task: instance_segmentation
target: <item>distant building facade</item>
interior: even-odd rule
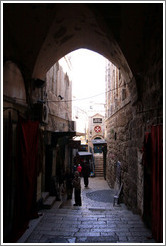
[[[105,118],[107,119],[111,116],[127,103],[129,100],[129,91],[128,86],[125,81],[125,80],[120,71],[115,65],[110,62],[111,61],[106,60],[106,64],[105,81],[105,103],[106,101],[105,108]]]
[[[72,89],[71,70],[71,66],[70,59],[66,56],[59,61],[47,72],[46,77],[46,88],[45,92],[47,97],[47,104],[49,109],[49,113],[48,124],[46,127],[47,130],[56,131],[68,131],[73,130],[72,123],[71,124],[72,118]]]
[[[103,115],[99,114],[92,115],[94,116],[89,117],[88,130],[88,141],[89,151],[93,153],[102,153],[102,149],[100,144],[97,144],[97,141],[96,141],[94,145],[93,140],[100,140],[104,140],[105,136],[105,120]]]
[[[50,180],[55,180],[56,185],[60,187],[63,182],[63,178],[67,168],[72,168],[72,161],[73,157],[72,152],[72,137],[75,136],[75,123],[72,119],[72,90],[71,67],[70,58],[66,56],[60,60],[47,72],[46,77],[46,86],[45,93],[47,100],[46,100],[48,108],[48,123],[45,127],[47,140],[46,145],[45,166],[47,173],[45,176],[45,180],[46,188],[52,195],[56,195],[54,192],[54,187],[50,186]],[[51,185],[54,185],[53,181]]]

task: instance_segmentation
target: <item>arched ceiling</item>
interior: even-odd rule
[[[151,40],[155,34],[161,36],[162,30],[162,4],[142,3],[63,3],[7,3],[3,3],[4,27],[3,31],[4,37],[4,60],[11,60],[19,65],[25,77],[45,79],[45,74],[55,62],[68,53],[79,48],[86,48],[97,52],[104,56],[114,63],[121,70],[128,81],[134,75],[146,70],[148,64],[148,60],[151,48]]]

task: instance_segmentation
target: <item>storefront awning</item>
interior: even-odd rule
[[[63,142],[64,145],[69,143],[69,140],[73,138],[72,137],[76,136],[76,132],[74,131],[66,131],[62,132],[58,131],[56,132],[50,131],[46,131],[45,138],[45,140],[47,144],[52,144],[50,145],[55,146],[58,144],[56,143]]]
[[[76,136],[85,136],[86,134],[85,133],[77,132],[76,131]]]
[[[100,139],[95,139],[93,141],[92,139],[92,143],[95,145],[96,144],[104,144],[108,143],[104,140]]]
[[[69,140],[69,146],[74,149],[79,149],[81,145],[81,141],[79,140]]]
[[[64,132],[51,132],[52,134],[52,136],[58,137],[69,136],[73,137],[76,136],[76,132],[68,131]]]
[[[78,152],[78,155],[81,156],[91,156],[92,154],[92,153],[84,151],[82,151]]]

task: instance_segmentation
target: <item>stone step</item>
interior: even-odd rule
[[[56,197],[54,196],[50,196],[48,197],[47,197],[45,201],[43,203],[43,207],[44,209],[48,209],[52,208],[52,207],[54,204],[56,200]]]
[[[102,175],[104,173],[102,172],[95,172],[95,175]]]
[[[94,157],[95,165],[95,177],[103,177],[104,173],[103,172],[103,156],[96,156]]]
[[[97,173],[96,172],[95,177],[103,177],[104,174],[100,173],[102,174]]]
[[[95,170],[95,176],[102,175],[103,177],[103,170]]]
[[[45,201],[49,196],[49,192],[42,192],[41,196],[42,196],[43,201]]]

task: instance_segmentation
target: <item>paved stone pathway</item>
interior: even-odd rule
[[[89,187],[84,189],[83,180],[82,178],[82,207],[73,207],[74,199],[63,202],[59,209],[56,204],[49,210],[42,210],[43,215],[34,230],[25,242],[26,243],[76,243],[155,243],[151,236],[151,232],[145,227],[139,215],[134,214],[126,208],[124,204],[113,207],[113,192],[109,187],[106,181],[102,178],[89,178]]]

